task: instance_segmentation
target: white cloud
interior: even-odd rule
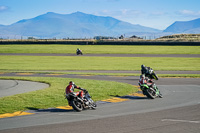
[[[7,10],[9,8],[6,6],[0,6],[0,12]]]
[[[196,11],[188,10],[180,10],[182,11],[178,11],[178,14],[189,16],[187,15],[198,16],[200,15],[200,11]]]
[[[167,13],[160,11],[156,11],[158,12],[153,12],[149,15],[158,16],[162,16],[167,14]]]
[[[113,11],[109,10],[103,10],[99,12],[94,13],[97,15],[106,16],[110,16],[114,17],[121,18],[131,17],[138,16],[142,15],[142,12],[138,10],[123,9],[121,9]]]
[[[121,11],[122,15],[129,15],[127,16],[132,15],[141,15],[143,13],[141,11],[137,10],[132,10],[126,9],[122,9]]]

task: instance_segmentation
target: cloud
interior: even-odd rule
[[[123,9],[119,11],[122,13],[120,14],[129,16],[136,15],[141,15],[143,13],[141,11],[137,10],[131,10],[127,9]]]
[[[182,10],[178,11],[178,14],[186,16],[200,16],[200,11],[196,11],[188,10]]]
[[[6,11],[8,8],[7,6],[1,6],[0,4],[0,12]]]
[[[124,9],[121,9],[113,11],[109,10],[103,10],[99,12],[94,13],[97,15],[106,16],[110,16],[119,18],[120,16],[120,18],[129,17],[139,16],[143,14],[142,11],[136,10]]]
[[[156,11],[158,12],[154,12],[150,13],[150,15],[157,16],[162,16],[167,14],[167,13],[160,11]]]

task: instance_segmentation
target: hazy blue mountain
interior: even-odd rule
[[[1,35],[31,36],[35,37],[44,38],[54,38],[52,37],[61,38],[82,38],[86,37],[103,36],[118,36],[122,34],[138,32],[155,32],[162,32],[159,30],[139,25],[135,25],[125,22],[116,19],[111,17],[106,17],[98,16],[87,14],[81,12],[77,12],[70,14],[59,14],[51,12],[48,12],[48,13],[41,15],[31,19],[27,19],[21,20],[13,24],[5,26],[0,26]]]
[[[190,21],[177,21],[164,30],[164,32],[180,33],[200,33],[200,18],[198,19],[197,19]]]

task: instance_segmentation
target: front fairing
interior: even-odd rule
[[[149,86],[146,84],[139,84],[140,86],[141,91],[142,90],[149,89]]]

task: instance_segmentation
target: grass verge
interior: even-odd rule
[[[12,71],[21,70],[55,70],[140,70],[140,68],[141,64],[145,64],[146,66],[150,66],[156,70],[178,70],[185,71],[183,70],[199,71],[200,69],[200,58],[185,58],[163,57],[143,57],[145,58],[139,57],[96,57],[66,56],[14,56],[11,55],[7,56],[0,56],[1,65],[0,66],[0,70],[8,70]]]
[[[71,53],[75,54],[76,49],[79,48],[83,51],[84,54],[200,54],[200,46],[140,46],[116,45],[118,46],[112,45],[102,45],[104,46],[98,45],[51,45],[31,45],[25,44],[27,45],[0,45],[0,53]]]
[[[137,87],[135,87],[129,84],[122,83],[110,81],[100,81],[94,80],[76,79],[65,78],[43,77],[0,77],[0,79],[4,79],[23,80],[27,80],[41,82],[49,83],[51,87],[44,89],[35,91],[6,97],[0,98],[0,114],[6,113],[10,113],[18,111],[33,109],[41,109],[51,107],[63,106],[68,104],[66,99],[64,99],[64,94],[65,88],[68,84],[69,81],[72,80],[79,86],[88,90],[93,98],[93,100],[97,101],[110,98],[117,95],[120,96],[126,95],[137,91]]]

